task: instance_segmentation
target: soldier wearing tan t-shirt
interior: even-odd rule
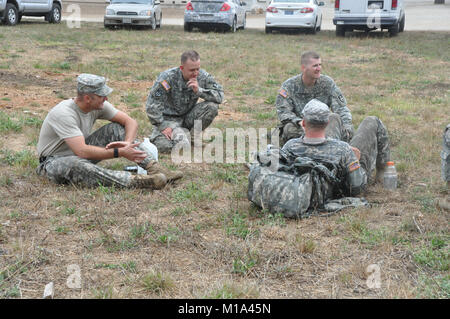
[[[136,121],[125,113],[116,109],[107,101],[107,97],[113,90],[106,85],[106,78],[90,74],[81,74],[77,79],[77,98],[63,101],[50,110],[42,125],[37,147],[40,163],[37,169],[37,173],[56,183],[73,183],[94,187],[100,184],[104,186],[141,187],[156,189],[163,188],[168,180],[173,180],[181,178],[182,174],[177,172],[165,174],[165,170],[157,162],[156,158],[144,147],[135,141],[138,126]],[[128,172],[111,170],[96,165],[99,161],[116,157],[123,157],[136,163],[147,171],[149,175],[133,175]],[[97,119],[102,119],[112,121],[91,134],[92,127]]]

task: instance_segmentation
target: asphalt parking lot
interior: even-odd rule
[[[433,0],[405,0],[405,10],[406,16],[405,31],[450,31],[450,0],[446,0],[446,4],[435,5]],[[107,3],[100,1],[95,2],[69,1],[64,1],[63,12],[63,20],[71,19],[89,22],[103,22],[103,17]],[[173,7],[163,7],[163,25],[183,25],[183,19],[184,7],[175,8]],[[334,2],[329,1],[325,1],[326,3],[323,9],[323,17],[322,30],[336,30],[332,22],[334,7]],[[265,14],[249,13],[247,19],[247,28],[256,29],[264,29],[265,21]],[[72,9],[76,6],[79,6],[79,11]],[[77,15],[78,11],[81,14]]]

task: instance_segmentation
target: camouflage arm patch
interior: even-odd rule
[[[279,91],[279,95],[285,98],[287,98],[288,94],[288,92],[284,89],[280,89]]]
[[[352,172],[360,168],[360,164],[359,161],[355,161],[351,163],[348,168],[349,172]]]
[[[160,82],[162,86],[163,86],[166,91],[169,91],[171,87],[170,87],[169,83],[165,80],[162,80],[164,81]]]

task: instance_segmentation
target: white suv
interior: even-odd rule
[[[362,30],[369,31],[379,29],[388,29],[390,36],[395,36],[404,30],[405,20],[405,14],[403,4],[403,0],[335,0],[335,12],[333,22],[336,27],[336,36],[345,36],[345,31]]]

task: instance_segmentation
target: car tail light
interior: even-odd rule
[[[340,4],[340,0],[335,0],[335,10],[339,10]]]
[[[193,11],[194,9],[191,2],[188,2],[186,6],[186,11]]]
[[[220,11],[228,11],[232,8],[231,7],[229,4],[225,3],[224,3],[221,8]]]
[[[265,10],[268,12],[274,13],[278,13],[278,9],[275,7],[270,6]]]
[[[303,8],[299,11],[302,13],[310,13],[314,11],[313,8],[305,7],[307,8]]]
[[[397,9],[397,2],[399,1],[395,0],[392,0],[391,10],[392,9],[393,10]]]

